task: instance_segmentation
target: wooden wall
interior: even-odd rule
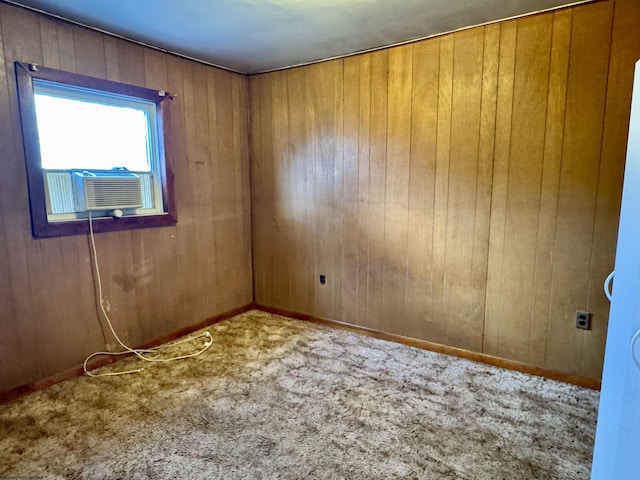
[[[95,236],[106,300],[116,330],[132,345],[143,343],[252,302],[250,207],[247,112],[248,102],[246,77],[195,63],[0,3],[0,161],[3,167],[0,184],[0,392],[79,365],[90,352],[105,349],[105,340],[96,312],[88,239],[84,236],[37,240],[31,238],[29,210],[13,61],[19,60],[98,77],[174,92],[178,95],[171,105],[171,140],[167,153],[174,165],[178,226],[100,234]]]
[[[563,372],[600,378],[609,309],[600,285],[613,267],[634,64],[640,56],[640,3],[635,0],[609,0],[463,31],[412,44],[295,69],[250,77],[254,271],[255,300],[258,304],[438,342]],[[575,311],[585,309],[594,313],[590,332],[575,329]],[[318,284],[319,273],[328,276],[326,285]]]

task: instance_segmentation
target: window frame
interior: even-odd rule
[[[45,238],[85,234],[89,232],[88,219],[67,220],[54,222],[48,221],[44,173],[41,164],[41,157],[35,103],[33,79],[41,80],[151,101],[156,104],[157,159],[160,175],[159,184],[162,191],[163,205],[163,213],[125,216],[120,218],[108,217],[94,217],[93,222],[93,230],[97,233],[102,232],[177,225],[177,215],[173,188],[174,176],[172,165],[165,153],[170,141],[170,111],[168,99],[173,96],[167,92],[87,76],[22,62],[15,62],[15,66],[19,105],[31,216],[32,233],[34,238]]]

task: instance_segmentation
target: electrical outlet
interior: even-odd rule
[[[324,285],[326,282],[326,276],[324,274],[320,274],[319,279],[321,285]]]
[[[589,312],[585,311],[577,311],[576,314],[576,328],[585,330],[589,330],[590,329],[590,325],[591,315]]]

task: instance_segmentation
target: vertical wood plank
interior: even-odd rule
[[[74,27],[64,22],[56,22],[58,45],[59,52],[60,68],[65,71],[76,72],[77,67],[76,64],[75,43],[74,38]]]
[[[371,54],[370,154],[369,161],[369,206],[370,218],[368,224],[369,228],[368,289],[368,327],[383,329],[386,322],[382,313],[384,293],[384,252],[386,177],[387,139],[388,64],[388,51],[384,50]]]
[[[558,204],[549,331],[547,342],[546,364],[570,372],[579,372],[582,361],[583,336],[591,334],[587,331],[578,331],[575,327],[575,310],[587,309],[588,293],[588,274],[592,245],[601,148],[613,3],[607,2],[588,5],[574,11],[572,28],[562,163]]]
[[[238,270],[238,284],[235,292],[230,295],[232,308],[237,308],[236,305],[246,305],[252,303],[253,298],[251,230],[250,156],[248,114],[250,106],[249,99],[248,79],[244,76],[233,74],[232,79],[232,85],[233,149],[234,177],[235,221],[237,232],[232,242],[236,249],[236,264],[232,267]]]
[[[83,29],[74,29],[73,34],[73,38],[76,61],[76,67],[78,72],[83,74],[100,78],[105,78],[106,74],[106,67],[103,35],[91,30],[82,28]]]
[[[331,318],[341,319],[339,315],[342,309],[343,300],[342,296],[343,292],[342,283],[343,279],[342,272],[343,249],[342,232],[344,225],[345,206],[344,191],[344,94],[344,59],[338,59],[328,65],[332,69],[333,83],[333,164],[333,191],[331,207],[331,236],[333,267],[333,274],[331,284],[333,295]]]
[[[214,234],[216,238],[216,244],[215,249],[217,253],[216,270],[217,283],[221,283],[222,279],[232,287],[232,291],[240,293],[242,289],[241,283],[244,278],[239,269],[233,268],[238,264],[242,263],[242,242],[237,241],[242,231],[241,203],[243,199],[239,196],[240,178],[240,171],[236,166],[236,159],[234,155],[233,86],[233,76],[227,72],[215,69],[215,91],[216,105],[215,118],[218,160],[217,176],[214,180],[215,192],[213,202],[215,213]],[[232,309],[233,297],[221,297],[221,311]],[[213,123],[212,116],[210,113],[210,122]],[[234,216],[234,211],[239,216]]]
[[[334,104],[335,93],[333,65],[328,62],[312,66],[306,78],[307,96],[311,101],[308,114],[312,120],[314,154],[313,169],[314,173],[313,190],[314,226],[317,238],[314,249],[316,269],[314,283],[316,287],[315,298],[317,315],[324,318],[331,318],[334,307],[333,295],[336,275],[334,268],[333,250],[335,241],[332,236],[334,193],[334,137],[335,133]],[[321,274],[326,275],[326,285],[320,285],[317,280]]]
[[[537,328],[537,319],[532,318],[536,246],[540,201],[546,118],[552,25],[550,16],[539,16],[517,21],[517,42],[516,46],[511,131],[512,138],[518,141],[511,141],[506,190],[506,204],[502,258],[502,268],[499,276],[501,299],[500,318],[492,318],[491,321],[500,322],[501,326],[496,354],[529,363],[529,348],[530,332]]]
[[[189,219],[191,240],[198,254],[198,262],[194,267],[198,277],[198,312],[205,312],[216,307],[217,300],[209,294],[207,286],[216,285],[218,277],[217,267],[220,243],[215,230],[215,202],[219,194],[215,190],[218,185],[219,165],[216,118],[215,113],[215,73],[203,65],[193,65],[191,69],[192,105],[191,111],[194,142],[190,166],[190,170],[195,206]],[[209,143],[209,138],[216,139]]]
[[[107,36],[103,38],[104,48],[104,55],[106,67],[106,79],[116,81],[120,81],[119,55],[118,50],[118,40],[112,37]]]
[[[267,268],[267,257],[263,253],[265,241],[259,242],[263,237],[262,232],[266,225],[264,219],[267,214],[262,212],[265,207],[267,191],[264,179],[264,165],[270,160],[262,149],[264,113],[263,106],[268,95],[264,91],[264,85],[269,77],[265,75],[249,77],[250,124],[251,154],[251,220],[253,276],[254,300],[256,304],[266,304],[265,287],[264,279]]]
[[[305,139],[303,153],[305,161],[304,207],[304,224],[310,227],[305,229],[305,277],[308,283],[306,306],[306,313],[312,314],[315,312],[317,287],[319,286],[319,280],[316,262],[317,231],[315,230],[316,220],[315,197],[315,162],[314,127],[314,111],[309,90],[309,71],[305,69],[300,69],[300,80],[302,84],[301,94],[303,100],[301,108],[303,114],[304,134]]]
[[[305,229],[297,227],[304,224],[305,220],[306,169],[305,146],[307,142],[306,135],[304,100],[304,77],[301,69],[295,69],[287,73],[287,102],[289,123],[288,124],[288,155],[291,161],[288,171],[288,190],[287,201],[292,204],[291,218],[294,228],[292,232],[292,244],[296,246],[290,253],[292,258],[291,267],[291,309],[302,312],[310,310],[306,304],[307,297],[307,289],[313,288],[312,279],[308,278],[306,265],[308,254],[306,250]]]
[[[491,199],[493,184],[493,176],[497,105],[497,95],[500,59],[500,25],[491,25],[484,28],[483,64],[482,69],[482,92],[480,122],[477,183],[476,194],[476,212],[474,230],[474,248],[471,278],[472,285],[471,306],[471,317],[477,319],[482,318],[482,327],[481,344],[484,345],[484,332],[487,321],[485,315],[489,253],[491,209]]]
[[[231,246],[226,241],[233,232],[232,218],[228,213],[234,209],[231,191],[234,184],[232,158],[230,158],[230,147],[233,143],[230,116],[232,97],[231,87],[228,76],[214,69],[208,68],[204,67],[197,75],[202,76],[203,93],[206,92],[206,97],[196,97],[203,99],[203,110],[198,116],[198,123],[202,123],[203,154],[208,158],[207,162],[198,165],[199,178],[211,186],[202,206],[205,211],[204,215],[210,219],[200,229],[201,252],[204,256],[209,248],[210,269],[204,285],[219,284],[228,274],[227,283],[230,287],[234,285],[231,261]],[[225,304],[229,299],[223,296],[218,298],[209,297],[206,308],[223,309]],[[204,191],[208,188],[203,185],[198,189]],[[206,117],[206,123],[202,122]]]
[[[439,65],[436,156],[433,213],[433,235],[432,242],[433,254],[432,277],[432,311],[428,314],[427,321],[430,336],[437,342],[446,342],[448,317],[445,300],[445,261],[447,253],[447,210],[449,191],[449,167],[451,139],[453,69],[454,49],[453,36],[444,36],[439,39]]]
[[[260,134],[256,147],[253,151],[254,157],[252,164],[252,179],[257,187],[253,193],[253,221],[255,278],[259,279],[256,285],[256,302],[274,306],[275,298],[274,264],[275,250],[273,246],[273,236],[271,230],[274,226],[273,210],[274,202],[273,196],[274,192],[272,130],[271,75],[263,75],[256,78],[257,85],[252,96],[252,105],[259,105],[258,117],[253,117]],[[256,161],[256,151],[258,156]]]
[[[39,22],[40,36],[42,44],[42,57],[43,65],[52,68],[60,69],[61,68],[58,44],[58,30],[56,24],[52,22],[47,17],[39,17]]]
[[[412,80],[413,45],[409,44],[389,51],[388,58],[388,77],[387,146],[385,186],[385,224],[383,286],[383,305],[382,314],[384,318],[383,326],[386,331],[398,332],[397,317],[404,318],[406,310],[407,278],[408,265],[407,248],[409,202],[411,128]]]
[[[359,150],[360,58],[354,56],[344,60],[344,148],[342,179],[343,177],[343,221],[341,226],[342,268],[342,303],[339,318],[346,322],[357,318],[360,292],[358,288],[358,246],[359,230],[358,211],[360,203],[359,196]]]
[[[287,72],[276,72],[272,87],[273,156],[274,219],[275,231],[273,246],[276,254],[276,258],[281,259],[287,257],[290,252],[289,238],[290,234],[290,216],[288,172],[289,162],[287,145],[289,140],[288,135],[289,122],[288,115],[287,86]],[[274,264],[274,280],[275,296],[274,301],[277,306],[284,309],[290,308],[291,302],[291,289],[290,262],[283,262],[279,261]]]
[[[366,325],[368,321],[368,309],[369,293],[368,282],[370,239],[370,226],[369,221],[371,217],[370,202],[370,180],[369,176],[370,166],[370,136],[371,114],[371,56],[367,55],[356,56],[359,64],[358,105],[358,233],[357,241],[358,247],[357,255],[358,259],[358,281],[357,290],[358,294],[357,317],[358,324]]]
[[[175,279],[172,283],[176,286],[175,302],[180,308],[179,317],[185,321],[189,319],[200,318],[198,298],[202,294],[197,287],[197,267],[199,260],[198,255],[185,255],[181,252],[193,251],[194,244],[193,237],[194,222],[193,180],[191,176],[191,165],[188,159],[193,142],[185,140],[188,138],[186,123],[191,123],[191,118],[186,109],[191,107],[192,97],[191,70],[184,61],[176,57],[170,56],[167,60],[167,83],[165,88],[177,96],[170,103],[172,141],[166,153],[170,158],[174,171],[174,190],[176,207],[178,212],[178,223],[174,231],[174,238],[176,254],[175,270],[171,276]]]
[[[414,44],[411,113],[411,136],[410,157],[407,254],[408,264],[406,310],[406,331],[409,335],[419,337],[429,336],[429,324],[432,305],[432,287],[431,283],[433,258],[434,203],[438,110],[439,50],[439,42],[421,42]]]
[[[551,279],[553,263],[553,246],[555,238],[557,207],[564,124],[572,13],[570,9],[553,14],[553,25],[546,121],[537,236],[536,245],[536,259],[534,275],[533,306],[533,320],[539,322],[537,328],[531,330],[529,342],[529,362],[538,365],[544,364],[549,320],[549,310],[551,294]]]
[[[183,93],[178,101],[182,108],[182,116],[178,111],[172,118],[180,115],[181,119],[177,121],[178,131],[184,131],[186,141],[184,147],[184,159],[182,163],[181,174],[176,177],[177,201],[179,209],[178,234],[178,243],[181,251],[189,247],[192,251],[200,252],[197,229],[200,205],[199,196],[205,193],[197,189],[199,174],[199,162],[205,162],[197,153],[195,140],[196,122],[194,104],[196,100],[194,89],[194,64],[179,59],[173,66],[181,71],[182,86],[178,82],[174,91]],[[202,260],[196,255],[182,256],[180,263],[182,272],[181,277],[188,281],[189,291],[181,298],[182,302],[188,302],[189,308],[195,317],[205,310],[203,297],[205,289],[205,282],[203,278],[208,269],[200,267],[201,262],[210,267],[211,258],[208,254]]]
[[[482,70],[484,38],[482,29],[474,29],[454,34],[454,56],[451,113],[451,130],[447,216],[444,286],[444,300],[448,312],[447,333],[448,342],[465,348],[476,349],[481,348],[482,336],[482,318],[474,317],[470,296],[474,294],[471,279],[474,251],[474,229],[476,218],[476,194],[478,186],[478,157],[482,84]]]
[[[503,268],[503,257],[505,241],[505,230],[509,155],[512,140],[511,129],[513,106],[513,97],[517,27],[517,21],[510,21],[500,25],[501,29],[500,36],[499,70],[496,112],[496,122],[491,207],[490,231],[484,337],[483,352],[493,355],[497,355],[499,343],[501,324],[502,293],[501,288],[501,276]]]
[[[249,174],[250,212],[251,250],[253,296],[254,304],[261,304],[264,290],[263,275],[265,261],[261,251],[257,245],[258,230],[264,223],[258,214],[257,198],[263,190],[259,169],[265,160],[260,149],[262,131],[260,121],[262,114],[261,104],[264,97],[259,91],[260,79],[265,76],[254,76],[247,78],[248,108],[250,113],[248,120],[249,150],[250,157]]]

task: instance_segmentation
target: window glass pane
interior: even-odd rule
[[[140,109],[108,105],[36,93],[35,98],[37,121],[40,145],[42,168],[47,169],[108,169],[123,167],[133,171],[150,171],[149,132],[149,122],[147,113]]]

